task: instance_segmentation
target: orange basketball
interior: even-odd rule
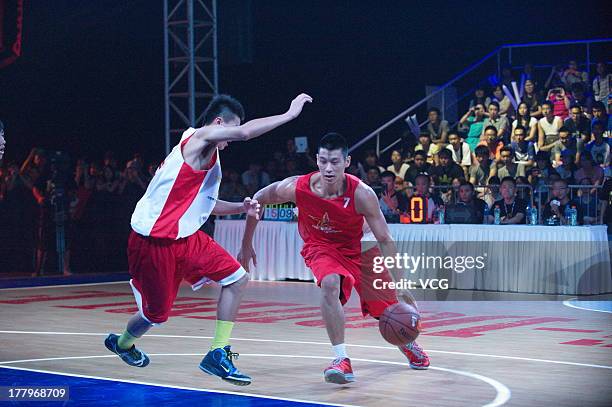
[[[420,316],[418,312],[413,306],[403,303],[396,303],[387,307],[379,320],[379,327],[381,334],[386,341],[394,345],[403,345],[414,341],[418,336],[420,332]]]

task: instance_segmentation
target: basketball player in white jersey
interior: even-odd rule
[[[132,278],[130,282],[139,310],[129,321],[123,335],[109,334],[105,341],[106,347],[131,366],[144,367],[149,364],[149,356],[134,346],[134,342],[155,325],[165,322],[168,318],[180,284],[183,279],[189,282],[194,290],[211,280],[223,286],[218,302],[215,335],[210,350],[200,364],[201,370],[236,385],[249,385],[252,379],[238,370],[232,362],[237,353],[231,352],[229,340],[243,292],[249,278],[244,268],[211,238],[199,229],[211,215],[224,215],[246,213],[257,217],[260,205],[249,197],[239,204],[217,200],[221,176],[219,152],[231,142],[250,140],[294,119],[300,114],[305,103],[313,101],[309,95],[301,94],[292,101],[289,109],[284,114],[256,119],[240,125],[244,117],[243,107],[238,101],[226,95],[219,95],[211,101],[204,115],[204,126],[198,129],[190,128],[184,132],[179,143],[159,166],[144,195],[137,204],[131,220],[132,231],[128,243],[128,264]]]

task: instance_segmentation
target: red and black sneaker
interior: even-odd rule
[[[325,381],[329,383],[341,384],[345,384],[356,381],[352,370],[351,363],[349,358],[336,358],[329,367],[324,370]]]
[[[425,351],[415,342],[409,343],[411,344],[403,345],[398,347],[402,353],[407,357],[410,363],[411,369],[424,370],[428,368],[430,364],[429,358]]]

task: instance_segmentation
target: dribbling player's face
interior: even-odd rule
[[[331,151],[320,147],[317,157],[317,165],[321,174],[322,183],[333,184],[341,180],[346,168],[350,165],[350,156],[344,157],[341,149],[331,150]]]

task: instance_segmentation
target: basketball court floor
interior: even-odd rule
[[[332,352],[319,311],[319,290],[314,284],[291,282],[250,282],[232,337],[232,350],[241,353],[236,365],[254,378],[251,386],[237,387],[200,372],[198,364],[208,348],[214,330],[217,288],[209,286],[195,292],[183,285],[168,322],[151,330],[138,344],[151,358],[151,365],[142,369],[128,366],[104,348],[103,341],[108,332],[122,332],[127,320],[137,309],[128,282],[107,283],[23,288],[0,290],[0,386],[64,386],[69,388],[69,401],[49,405],[120,405],[133,407],[143,405],[266,406],[344,405],[359,406],[603,406],[612,406],[612,301],[538,301],[538,296],[526,296],[530,301],[517,301],[508,295],[501,301],[420,301],[424,330],[418,340],[431,356],[431,369],[424,371],[411,370],[400,352],[380,337],[376,320],[361,317],[356,294],[347,305],[347,343],[357,382],[343,386],[324,383],[322,372],[332,359]],[[24,406],[28,402],[14,401],[13,405]],[[472,294],[462,292],[463,300]]]

